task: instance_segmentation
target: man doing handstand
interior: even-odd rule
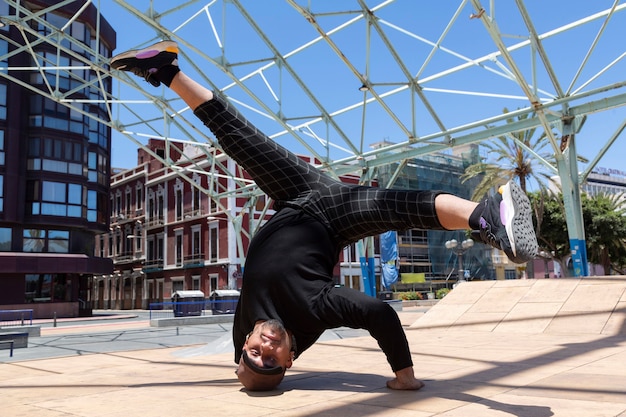
[[[386,303],[355,290],[334,286],[333,271],[343,247],[360,239],[390,230],[424,229],[439,230],[473,230],[477,239],[505,252],[513,262],[522,263],[533,259],[537,251],[537,243],[533,228],[529,200],[515,182],[509,182],[495,195],[478,204],[441,191],[386,189],[342,183],[307,163],[260,132],[220,95],[202,86],[180,71],[178,64],[178,46],[173,41],[163,41],[141,50],[128,51],[112,58],[111,66],[115,69],[133,72],[155,86],[165,84],[181,97],[199,119],[212,131],[223,151],[247,171],[261,189],[273,200],[276,212],[251,240],[246,259],[241,293],[234,318],[233,335],[238,380],[249,390],[272,390],[279,384],[295,359],[313,344],[325,330],[343,326],[365,329],[376,339],[396,377],[386,382],[390,389],[418,390],[424,384],[414,376],[413,365],[407,339],[396,312]]]

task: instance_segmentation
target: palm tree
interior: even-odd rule
[[[546,184],[553,181],[550,177],[550,171],[541,168],[539,159],[532,155],[529,149],[549,163],[555,165],[553,154],[548,150],[543,150],[549,145],[545,131],[540,135],[535,135],[536,128],[509,133],[506,135],[500,136],[489,142],[484,142],[480,144],[487,150],[487,161],[482,161],[467,167],[461,178],[463,183],[474,177],[482,178],[470,197],[475,201],[480,201],[493,189],[513,179],[517,179],[522,190],[527,193],[527,181],[533,180],[543,192],[546,188]],[[507,117],[507,123],[526,120],[530,114],[523,114],[516,117]],[[533,262],[528,262],[527,267],[528,276],[534,276]],[[508,109],[504,108],[503,113],[509,113]],[[538,213],[537,218],[541,219],[541,213]]]
[[[487,161],[482,161],[467,167],[461,178],[463,183],[474,177],[481,177],[481,181],[475,189],[471,197],[474,201],[478,201],[488,194],[490,190],[512,179],[517,179],[523,191],[527,192],[527,184],[529,180],[536,182],[540,189],[545,189],[548,182],[552,182],[549,170],[541,169],[539,160],[531,155],[527,149],[531,149],[547,161],[553,162],[554,158],[550,150],[545,148],[549,145],[545,132],[540,135],[536,136],[536,127],[529,130],[514,132],[498,137],[491,141],[481,143],[481,146],[487,150]],[[507,118],[507,124],[528,119],[528,113],[514,117]],[[506,107],[502,112],[507,113],[510,111]]]

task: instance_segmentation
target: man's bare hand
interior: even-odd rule
[[[425,386],[423,382],[415,378],[412,366],[396,372],[396,378],[391,380],[387,381],[387,387],[391,389],[398,390],[418,390]]]

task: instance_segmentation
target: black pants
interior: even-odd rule
[[[412,228],[443,230],[435,212],[434,199],[442,191],[396,190],[342,183],[304,161],[269,138],[244,118],[233,105],[216,94],[214,99],[199,106],[194,113],[214,134],[225,152],[246,170],[259,187],[274,201],[278,208],[286,206],[301,209],[319,220],[330,229],[339,246],[344,246],[361,238],[392,230],[406,230]]]

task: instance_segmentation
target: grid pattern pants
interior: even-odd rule
[[[435,211],[434,199],[442,191],[428,191],[389,189],[342,183],[304,161],[266,136],[244,118],[232,104],[215,94],[215,98],[204,103],[193,112],[214,134],[223,150],[242,167],[246,170],[259,187],[275,202],[275,208],[290,207],[298,208],[318,219],[330,230],[340,247],[365,237],[374,235],[390,230],[402,231],[412,228],[443,230]]]

